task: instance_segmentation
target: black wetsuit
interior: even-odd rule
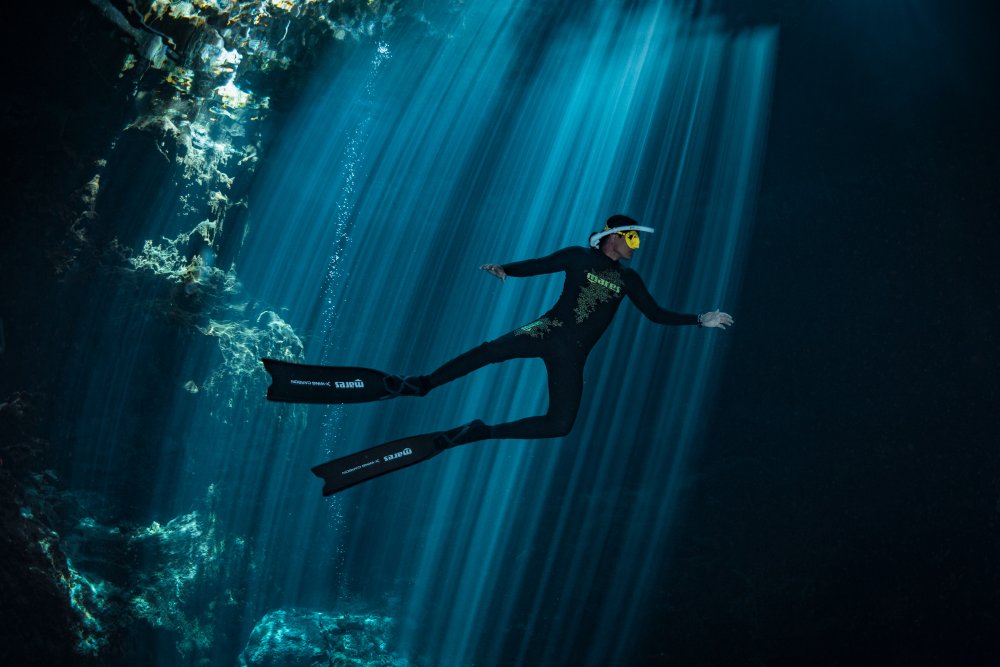
[[[513,278],[561,272],[565,273],[564,289],[555,305],[538,319],[499,338],[482,344],[446,363],[428,376],[414,378],[426,392],[489,364],[517,358],[542,358],[548,373],[549,405],[546,414],[497,425],[468,429],[453,444],[459,444],[490,438],[544,438],[565,436],[570,432],[578,411],[583,389],[583,371],[588,354],[609,326],[623,298],[627,296],[646,317],[657,323],[667,325],[698,325],[697,315],[671,312],[658,306],[635,271],[624,267],[600,251],[581,247],[569,247],[546,257],[503,265],[504,272]]]

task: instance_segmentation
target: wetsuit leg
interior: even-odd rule
[[[514,332],[480,345],[462,354],[446,363],[429,375],[416,378],[417,383],[423,387],[423,393],[464,376],[489,364],[499,363],[517,358],[526,358],[541,357],[543,353],[537,341],[529,337]]]
[[[546,414],[491,426],[477,421],[446,432],[448,447],[492,438],[503,439],[535,439],[561,437],[569,434],[575,421],[582,395],[584,361],[565,357],[545,356],[544,358],[548,375],[549,405]]]
[[[548,376],[549,404],[546,414],[491,426],[491,437],[501,439],[505,438],[528,439],[564,437],[570,433],[579,409],[583,387],[583,361],[570,358],[544,357]]]

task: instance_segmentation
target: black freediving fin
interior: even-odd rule
[[[324,480],[323,495],[328,496],[360,483],[432,458],[446,449],[462,444],[484,439],[492,435],[490,427],[478,419],[450,430],[408,437],[386,443],[312,467],[313,474]]]
[[[416,387],[409,385],[406,379],[369,368],[308,365],[264,358],[262,361],[273,382],[268,388],[267,399],[273,401],[300,403],[360,403],[418,393]]]
[[[324,480],[323,495],[328,496],[370,479],[404,468],[429,459],[443,451],[436,441],[441,434],[433,433],[400,439],[383,444],[315,466],[311,470],[316,476]]]

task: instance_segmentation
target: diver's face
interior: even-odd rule
[[[619,234],[613,234],[613,247],[615,251],[623,260],[631,260],[634,250],[630,247],[629,247],[624,237]]]

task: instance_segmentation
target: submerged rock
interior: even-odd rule
[[[217,651],[234,657],[240,646],[226,642],[225,629],[234,625],[245,602],[244,584],[253,563],[249,546],[242,536],[230,534],[220,524],[214,510],[214,486],[203,506],[167,522],[135,527],[96,513],[101,499],[83,492],[60,490],[55,475],[32,475],[21,484],[0,464],[0,524],[15,551],[0,554],[0,584],[6,599],[0,607],[0,629],[31,639],[23,654],[41,658],[22,660],[20,652],[9,653],[18,660],[2,662],[9,645],[0,645],[0,664],[75,664],[91,659],[100,664],[134,663],[143,656],[128,653],[138,646],[163,639],[173,641],[179,656],[193,664],[208,664]],[[8,403],[0,403],[0,433],[3,425]]]
[[[251,565],[248,546],[242,537],[228,534],[222,529],[212,507],[216,492],[210,487],[206,510],[192,512],[175,518],[164,525],[154,522],[149,526],[136,531],[129,538],[129,549],[141,566],[134,572],[130,603],[132,614],[155,627],[174,633],[178,652],[183,656],[197,657],[206,655],[213,647],[216,631],[231,622],[243,599],[242,586]]]
[[[318,664],[338,665],[344,667],[410,667],[410,661],[393,654],[389,647],[393,620],[384,616],[353,614],[333,614],[320,611],[293,608],[273,610],[265,615],[256,625],[240,658],[240,665],[244,667],[308,667]]]
[[[0,401],[0,532],[4,537],[0,552],[0,664],[87,664],[111,645],[122,625],[121,607],[112,588],[80,568],[77,559],[68,553],[67,546],[56,529],[60,513],[73,507],[73,497],[57,489],[58,480],[52,471],[35,472],[51,448],[48,441],[35,435],[41,414],[36,404],[38,396],[21,392]]]

